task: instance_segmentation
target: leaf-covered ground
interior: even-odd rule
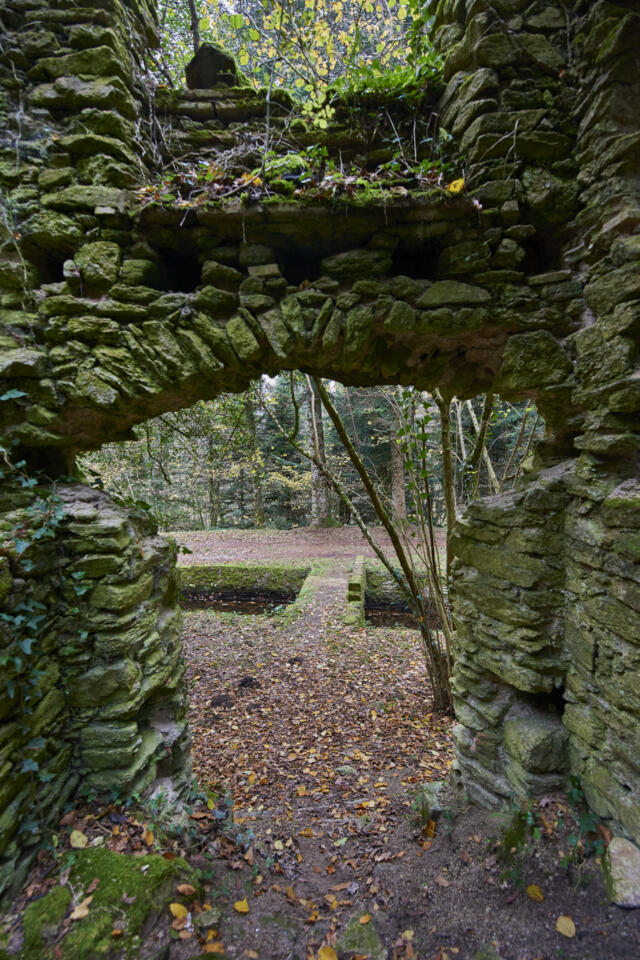
[[[500,815],[469,806],[460,790],[448,785],[438,817],[420,799],[423,786],[449,774],[452,761],[451,719],[433,715],[416,631],[384,628],[345,628],[328,586],[293,624],[285,625],[276,617],[216,613],[212,608],[186,612],[184,633],[195,771],[204,794],[172,825],[173,804],[142,807],[97,799],[65,811],[52,846],[42,852],[25,888],[6,920],[11,956],[77,960],[69,945],[107,912],[106,932],[91,955],[120,959],[139,898],[128,879],[115,897],[112,877],[98,877],[85,865],[86,884],[75,879],[83,858],[97,849],[122,853],[146,870],[147,856],[154,853],[173,861],[184,855],[192,872],[164,893],[134,955],[147,960],[183,960],[213,954],[236,960],[579,960],[638,960],[640,911],[624,911],[606,903],[597,859],[586,850],[607,834],[581,835],[574,809],[564,796],[547,797],[518,816],[515,809]],[[62,887],[68,892],[44,953],[24,950],[23,916],[26,907]]]
[[[434,821],[419,802],[421,784],[447,776],[452,761],[451,720],[432,714],[416,631],[344,628],[335,609],[311,611],[299,624],[283,629],[274,618],[221,615],[205,610],[188,613],[184,632],[189,666],[195,769],[202,785],[233,797],[235,852],[228,851],[221,892],[230,905],[246,898],[249,913],[243,917],[232,910],[221,940],[228,956],[280,960],[382,957],[433,960],[510,958],[516,960],[635,958],[638,918],[605,903],[597,864],[593,860],[562,866],[578,837],[571,810],[563,797],[546,798],[542,807],[517,821],[516,833],[504,835],[511,818],[468,807],[459,791],[449,789],[443,813]]]
[[[192,564],[235,562],[259,563],[265,560],[304,559],[351,558],[359,555],[374,556],[373,552],[356,526],[344,526],[339,528],[317,529],[307,527],[287,530],[269,529],[247,530],[225,529],[209,531],[181,531],[168,533],[192,552],[180,556],[180,564]],[[372,532],[382,547],[393,557],[388,536],[382,528],[372,527]],[[438,530],[436,534],[439,548],[444,555],[445,530]]]

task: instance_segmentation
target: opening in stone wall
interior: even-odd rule
[[[0,897],[27,884],[8,928],[9,953],[137,954],[147,915],[160,916],[141,953],[166,956],[191,950],[255,957],[372,958],[557,952],[568,938],[599,957],[602,943],[621,960],[638,940],[629,914],[613,926],[591,853],[602,857],[608,897],[629,907],[640,900],[617,870],[638,857],[637,725],[637,281],[634,74],[639,22],[630,0],[613,17],[607,4],[451,3],[361,9],[371,60],[305,108],[293,98],[333,79],[324,19],[312,17],[321,48],[310,84],[294,74],[277,78],[272,48],[243,14],[183,18],[169,2],[157,59],[153,2],[72,9],[60,1],[10,0],[3,8],[0,311],[2,323],[3,512],[0,719]],[[296,596],[273,616],[184,611],[186,660],[181,657],[180,585],[220,583],[220,569],[237,584],[262,581]],[[368,592],[387,600],[398,586],[398,568],[412,585],[419,632],[362,624]],[[132,468],[113,453],[104,466],[126,504],[74,473],[75,455],[130,436],[138,437]],[[376,489],[406,543],[404,559],[386,566],[354,520],[379,532],[381,511],[370,507]],[[507,450],[492,431],[502,398],[537,400],[547,431],[526,403],[514,410]],[[453,650],[454,726],[437,696]],[[392,436],[381,403],[407,410],[411,425]],[[149,512],[183,540],[180,566]],[[441,451],[449,450],[449,477],[431,462],[438,415]],[[421,526],[431,567],[411,566]],[[302,554],[304,574],[293,584],[287,548]],[[404,447],[417,465],[402,480],[396,465]],[[224,34],[250,75],[216,46]],[[427,478],[435,482],[412,511],[413,488]],[[282,421],[279,436],[264,427],[268,408]],[[275,48],[292,33],[283,8]],[[259,379],[301,369],[293,383]],[[227,408],[221,417],[204,402],[218,395]],[[191,756],[201,784],[189,792]],[[466,809],[468,798],[502,817]],[[285,407],[298,390],[299,416]],[[370,397],[347,391],[380,385]]]

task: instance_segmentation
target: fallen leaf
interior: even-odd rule
[[[114,928],[111,932],[111,937],[116,938],[122,936],[124,931],[122,929]]]
[[[122,896],[122,900],[125,904],[129,905],[134,903],[136,900],[136,895],[130,896],[125,892],[124,892]]]
[[[544,896],[539,886],[534,884],[530,884],[526,889],[527,896],[532,900],[536,902],[541,902],[544,900]]]
[[[576,928],[574,922],[570,916],[566,915],[560,915],[556,922],[556,931],[567,938],[573,938],[576,933]]]
[[[149,828],[145,828],[142,835],[142,839],[146,846],[150,847],[153,843],[154,839],[154,834]]]
[[[447,189],[450,193],[456,194],[462,192],[464,188],[465,184],[464,179],[457,179],[448,184]]]
[[[220,941],[211,941],[213,942],[206,943],[202,946],[201,951],[203,953],[223,955],[225,951],[224,944]],[[253,956],[257,957],[259,955],[255,954]]]
[[[371,918],[370,914],[365,914],[361,916],[360,915],[359,922],[362,926],[370,922]]]
[[[178,903],[171,903],[169,906],[170,911],[173,916],[177,918],[186,917],[189,912],[188,908],[182,904]]]
[[[180,884],[176,887],[177,892],[182,895],[188,897],[192,897],[196,892],[195,888],[189,884],[184,883]]]
[[[95,877],[91,882],[89,886],[86,891],[86,895],[92,894],[98,886],[100,882],[99,878]]]
[[[233,906],[236,911],[241,914],[247,914],[249,911],[249,907],[247,899],[243,898],[244,899],[234,902]]]
[[[450,883],[446,878],[441,875],[435,876],[434,882],[438,885],[444,888],[449,887]]]
[[[596,832],[602,839],[606,849],[613,838],[611,830],[602,824],[597,825]]]
[[[324,946],[319,949],[317,956],[317,960],[339,960],[336,952],[332,947],[328,946]]]
[[[93,897],[89,896],[74,908],[69,919],[74,920],[79,920],[85,918],[89,912],[89,905],[91,904]]]
[[[70,844],[72,848],[77,849],[83,849],[87,846],[88,842],[88,838],[82,831],[78,830],[72,830],[70,836]]]

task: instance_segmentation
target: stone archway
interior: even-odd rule
[[[458,765],[469,793],[485,805],[499,804],[513,790],[537,792],[554,787],[569,770],[580,775],[593,810],[636,839],[640,836],[637,754],[639,597],[638,590],[638,272],[637,132],[627,90],[638,91],[638,17],[629,4],[573,2],[566,19],[545,3],[503,0],[492,3],[443,0],[435,8],[434,37],[446,55],[445,84],[433,100],[467,156],[467,195],[456,198],[439,191],[331,207],[285,201],[245,207],[237,200],[190,211],[141,206],[130,191],[152,177],[161,146],[173,140],[197,157],[203,143],[226,142],[265,110],[259,95],[225,89],[160,96],[152,123],[139,65],[155,31],[153,9],[141,0],[76,8],[12,1],[5,13],[10,71],[3,68],[9,134],[0,176],[6,196],[2,264],[3,430],[18,443],[28,462],[59,476],[69,473],[75,452],[126,436],[132,424],[226,390],[241,390],[259,373],[294,368],[356,384],[405,382],[469,397],[488,388],[537,400],[549,429],[532,471],[514,492],[471,507],[454,536],[458,660],[455,677]],[[64,512],[54,551],[38,554],[38,597],[53,613],[38,632],[38,655],[46,669],[35,711],[21,731],[11,725],[12,697],[4,696],[1,715],[9,773],[34,736],[45,740],[42,769],[51,773],[46,804],[53,814],[79,785],[145,787],[158,777],[184,777],[188,756],[171,551],[146,522],[80,483],[60,486]],[[24,774],[8,781],[2,796],[2,884],[20,876],[25,850],[21,806],[32,787]],[[45,578],[61,558],[91,586],[72,614],[61,617]],[[11,612],[29,585],[7,574],[2,586]],[[14,487],[7,502],[9,526],[26,501]]]

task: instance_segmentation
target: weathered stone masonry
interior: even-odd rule
[[[351,383],[414,383],[467,397],[488,389],[537,400],[548,431],[517,491],[474,504],[458,524],[454,538],[458,768],[469,793],[484,805],[500,804],[514,791],[540,793],[560,785],[570,770],[579,774],[593,809],[620,831],[640,840],[640,671],[640,491],[638,485],[640,262],[638,179],[640,136],[634,107],[640,94],[640,20],[633,3],[442,0],[434,6],[434,38],[446,57],[444,84],[431,101],[466,156],[467,196],[453,198],[438,190],[330,206],[282,197],[246,207],[238,197],[190,210],[140,205],[131,194],[175,154],[209,160],[231,147],[252,157],[251,131],[264,121],[264,98],[244,87],[150,94],[144,66],[145,48],[155,42],[154,10],[143,0],[88,2],[10,0],[0,7],[2,249],[0,259],[1,391],[23,394],[0,402],[2,427],[31,465],[60,478],[65,517],[53,546],[33,548],[35,593],[50,612],[38,633],[34,656],[42,670],[35,707],[23,724],[5,687],[0,688],[0,889],[19,883],[40,829],[78,789],[144,790],[161,780],[184,784],[189,774],[172,552],[148,522],[81,483],[68,481],[75,453],[121,437],[146,417],[245,386],[260,373],[296,368]],[[367,140],[338,115],[326,134],[327,148],[374,162],[385,157],[385,144]],[[15,555],[1,569],[0,590],[10,614],[30,589]],[[37,760],[45,776],[35,827],[27,825],[34,778],[21,767],[32,739],[43,740]],[[5,481],[3,529],[20,523],[30,496]],[[69,584],[75,571],[88,588],[78,599],[56,595],[52,583]],[[284,95],[275,107],[274,129],[286,122],[290,103]],[[310,132],[294,119],[287,136],[305,146]]]

